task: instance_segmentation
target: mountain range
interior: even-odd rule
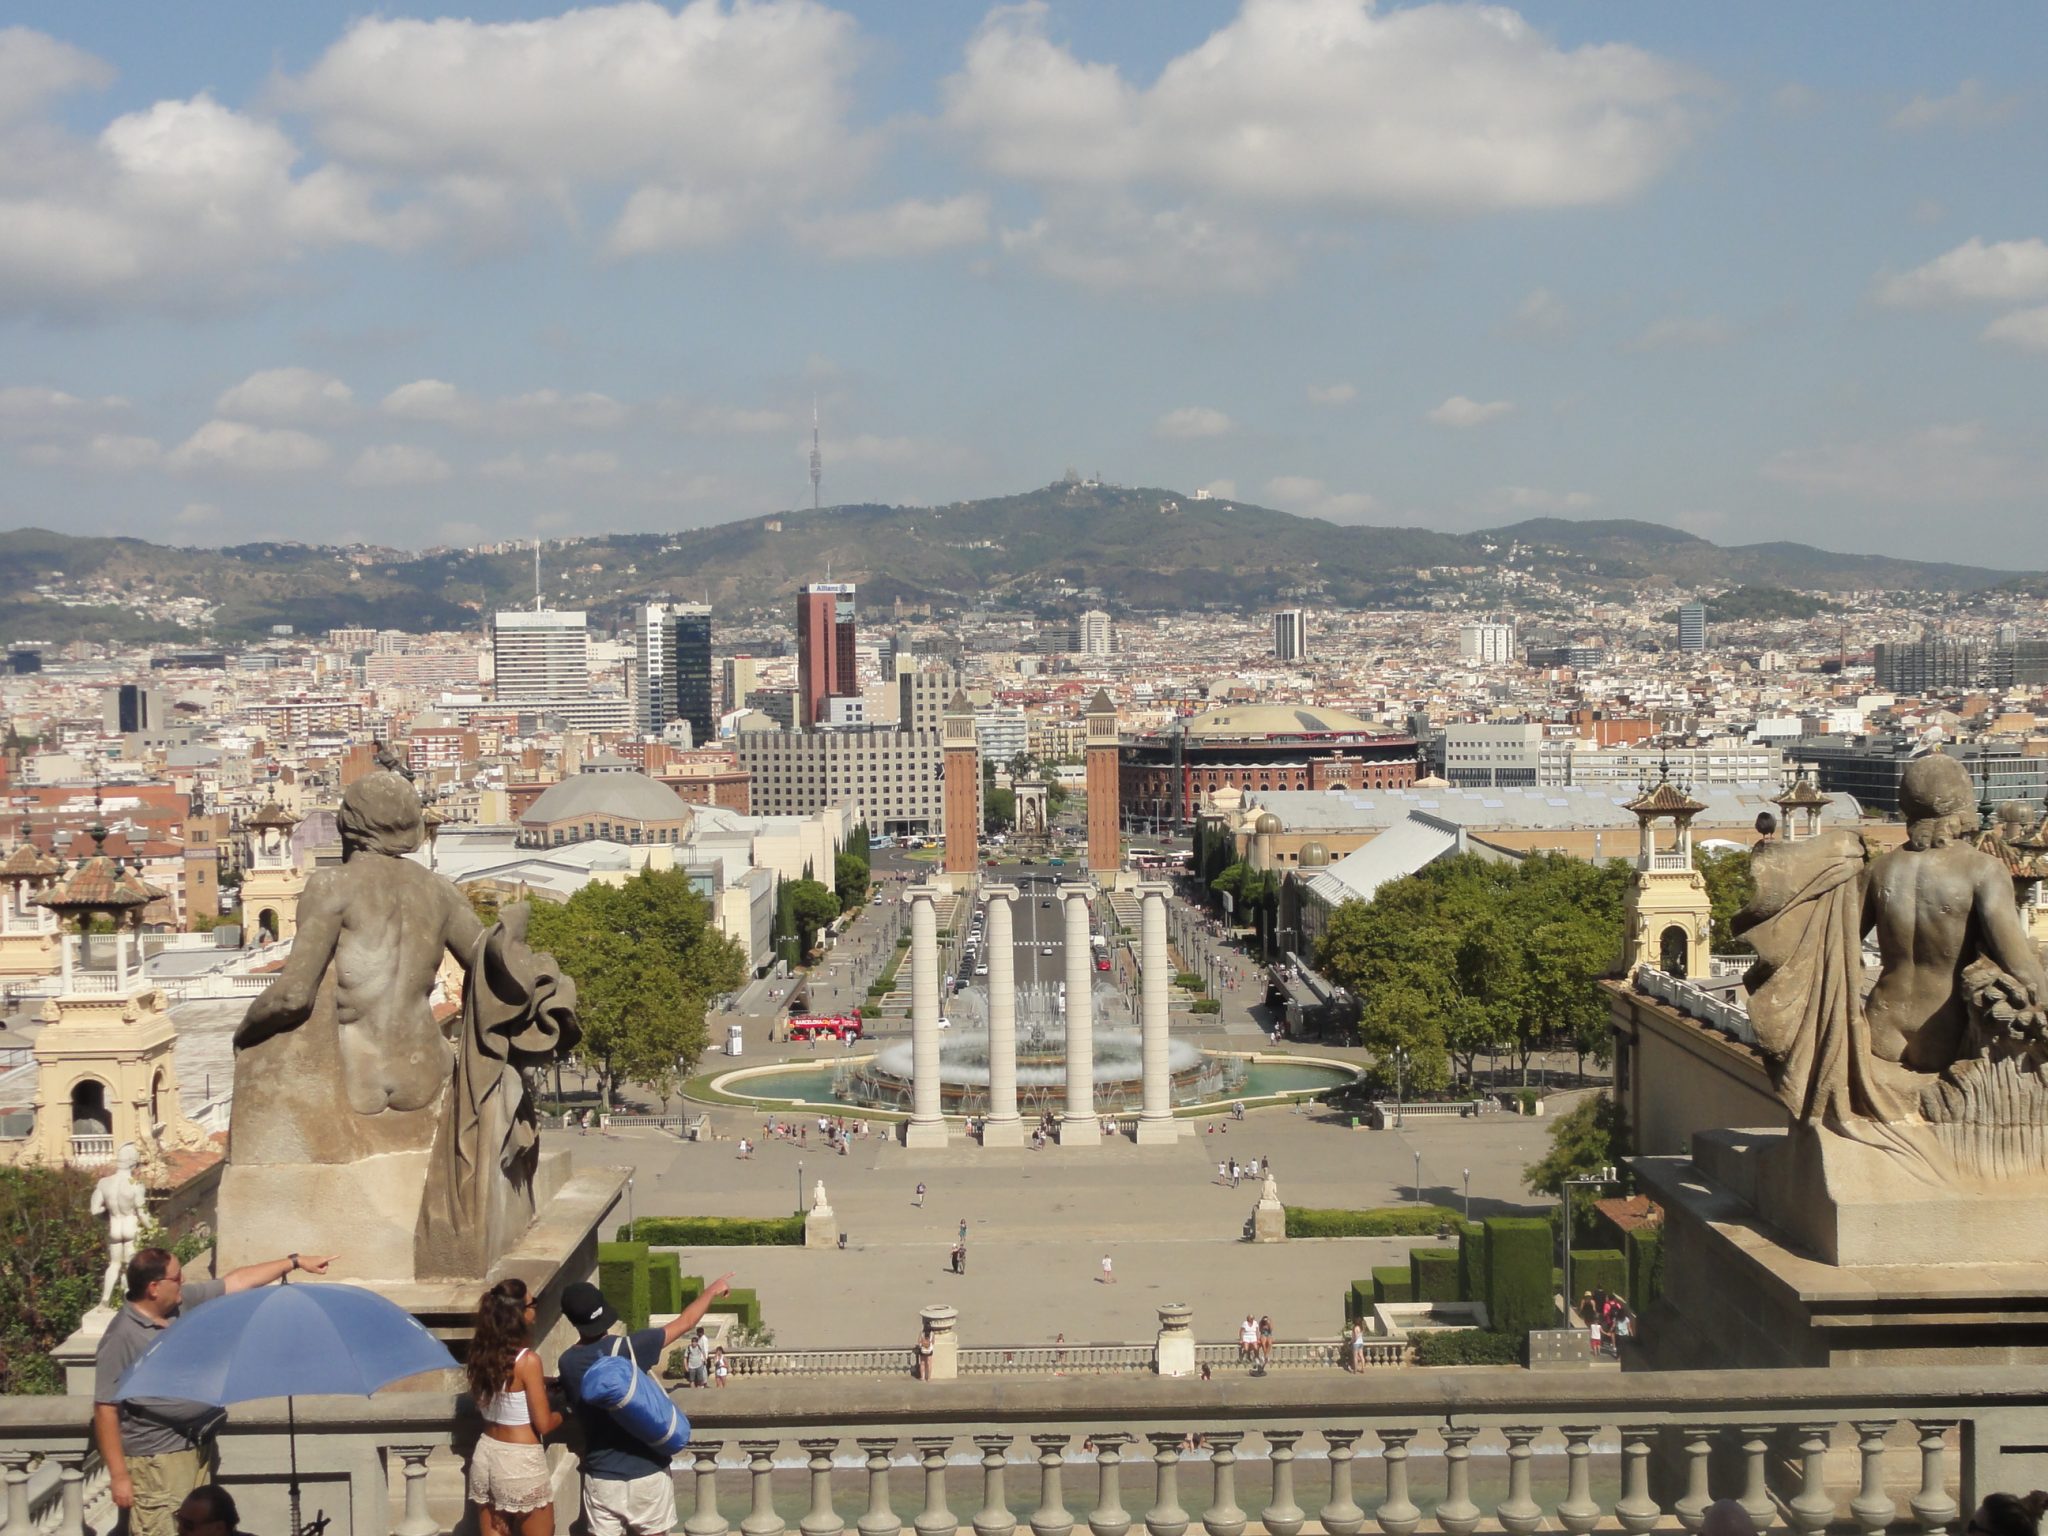
[[[1418,528],[1341,525],[1240,502],[1065,480],[1029,493],[933,507],[845,506],[759,516],[671,534],[592,534],[544,552],[544,597],[557,606],[588,608],[600,626],[620,620],[633,602],[650,595],[707,600],[732,619],[781,607],[799,583],[831,577],[858,583],[867,612],[898,599],[952,609],[992,603],[1055,615],[1098,603],[1118,610],[1252,609],[1294,599],[1313,605],[1406,607],[1454,596],[1485,601],[1508,590],[1508,572],[1554,581],[1573,593],[1761,586],[1823,592],[1881,589],[1963,594],[2027,580],[2013,572],[1822,550],[1794,542],[1722,547],[1696,535],[1642,521],[1541,518],[1460,536]],[[148,583],[155,599],[198,598],[215,606],[214,638],[260,635],[278,623],[308,634],[345,624],[420,630],[478,627],[490,610],[533,602],[532,554],[508,545],[493,553],[439,549],[418,552],[269,542],[205,550],[23,529],[0,533],[0,639],[57,641],[95,635],[143,643],[200,638],[134,597]]]

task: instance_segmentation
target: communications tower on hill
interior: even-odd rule
[[[814,396],[813,441],[809,457],[809,470],[813,493],[813,511],[819,510],[822,463],[819,441],[819,417],[817,400]]]

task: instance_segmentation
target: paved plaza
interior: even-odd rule
[[[1294,1205],[1364,1207],[1405,1202],[1419,1152],[1422,1200],[1460,1208],[1469,1167],[1474,1216],[1541,1207],[1523,1190],[1520,1170],[1545,1150],[1547,1120],[1502,1115],[1378,1133],[1281,1109],[1257,1111],[1166,1148],[1139,1148],[1120,1137],[1088,1149],[984,1150],[970,1143],[915,1153],[882,1138],[855,1141],[847,1156],[830,1154],[812,1129],[808,1148],[761,1136],[762,1115],[729,1108],[709,1112],[719,1140],[690,1144],[655,1129],[567,1137],[578,1161],[634,1166],[634,1214],[783,1215],[822,1176],[849,1246],[844,1252],[792,1249],[699,1249],[684,1252],[684,1271],[709,1276],[737,1269],[737,1284],[756,1287],[779,1345],[807,1348],[908,1344],[921,1306],[944,1301],[960,1308],[963,1344],[1143,1341],[1153,1336],[1159,1302],[1190,1302],[1202,1341],[1228,1339],[1246,1309],[1271,1315],[1280,1338],[1333,1337],[1340,1330],[1340,1291],[1376,1264],[1400,1262],[1417,1239],[1293,1241],[1256,1247],[1237,1238],[1259,1192],[1253,1180],[1233,1189],[1215,1180],[1218,1158],[1271,1157],[1284,1200]],[[963,1218],[969,1229],[967,1274],[951,1274],[948,1253]],[[742,1133],[761,1142],[752,1158],[736,1156]],[[1104,1254],[1114,1258],[1115,1285],[1097,1279]]]

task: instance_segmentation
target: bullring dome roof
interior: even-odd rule
[[[1369,722],[1341,710],[1318,706],[1249,704],[1219,706],[1187,718],[1184,729],[1190,737],[1237,737],[1267,735],[1298,735],[1306,733],[1368,733],[1377,729]]]
[[[691,807],[671,789],[652,778],[638,772],[601,772],[574,774],[544,791],[520,818],[523,823],[542,823],[594,817],[646,822],[687,821],[692,815]]]

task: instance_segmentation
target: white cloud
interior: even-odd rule
[[[705,436],[740,436],[783,431],[795,424],[795,417],[789,412],[775,409],[733,407],[680,399],[662,401],[658,408],[662,417],[682,431]]]
[[[792,220],[792,228],[803,243],[834,259],[898,258],[920,256],[964,246],[984,244],[989,238],[989,199],[985,194],[971,193],[939,201],[910,198],[881,208],[829,213]]]
[[[23,461],[41,466],[78,468],[116,473],[129,473],[152,467],[163,458],[163,449],[156,439],[144,436],[100,432],[81,438],[62,438],[31,443],[18,450]]]
[[[1632,46],[1609,44],[1561,50],[1506,7],[1429,4],[1382,12],[1368,0],[1245,0],[1234,18],[1193,49],[1171,60],[1150,86],[1132,82],[1112,64],[1084,61],[1047,35],[1047,6],[1037,1],[993,9],[970,44],[961,70],[945,82],[944,126],[975,146],[983,163],[1000,174],[1049,185],[1124,186],[1149,182],[1235,200],[1288,206],[1469,212],[1607,203],[1630,195],[1656,177],[1686,141],[1697,100],[1710,88],[1699,77]]]
[[[1564,334],[1569,329],[1571,318],[1569,310],[1562,299],[1549,289],[1540,287],[1531,291],[1516,309],[1510,328],[1515,334],[1530,338],[1554,337]]]
[[[609,396],[593,392],[566,392],[548,388],[508,397],[488,398],[473,396],[446,380],[420,379],[398,387],[385,396],[379,407],[385,414],[405,420],[493,432],[582,431],[613,430],[626,424],[633,414],[631,407]]]
[[[1982,333],[1983,339],[2027,351],[2048,352],[2048,305],[2012,312],[1991,322]]]
[[[1337,521],[1356,521],[1375,514],[1380,508],[1376,498],[1361,492],[1332,492],[1320,478],[1296,475],[1281,475],[1270,479],[1264,487],[1262,499],[1281,510]]]
[[[1339,382],[1326,385],[1310,385],[1306,392],[1309,403],[1321,406],[1338,406],[1351,403],[1357,398],[1358,392],[1356,385],[1346,382]]]
[[[1425,420],[1434,425],[1459,429],[1476,427],[1506,416],[1515,410],[1514,402],[1503,400],[1480,402],[1461,395],[1453,395],[1424,414]]]
[[[1763,477],[1813,494],[1935,506],[2035,497],[2048,477],[2048,466],[2027,462],[1990,441],[1981,426],[1972,422],[1934,426],[1901,435],[1780,452],[1762,466]]]
[[[686,248],[722,239],[811,191],[841,188],[866,157],[868,141],[848,125],[852,74],[862,54],[854,19],[815,0],[695,1],[673,11],[650,2],[597,5],[535,20],[488,23],[459,18],[358,20],[300,77],[279,87],[280,101],[309,118],[318,141],[350,164],[429,181],[459,177],[475,196],[513,196],[562,205],[586,184],[632,188],[608,243],[617,255]]]
[[[1783,116],[1794,117],[1803,116],[1817,109],[1822,99],[1819,90],[1803,82],[1791,81],[1780,86],[1772,93],[1771,104],[1774,110]]]
[[[84,88],[104,88],[114,80],[114,69],[103,61],[67,43],[23,26],[0,27],[0,127],[31,117],[50,102]]]
[[[1981,81],[1972,78],[1961,81],[1954,91],[1944,96],[1915,95],[1891,120],[1894,128],[1911,131],[1939,128],[1973,130],[1995,125],[2012,117],[2020,104],[2016,96],[1995,96],[1986,90]]]
[[[1626,344],[1626,350],[1638,352],[1713,348],[1726,344],[1734,333],[1727,321],[1717,316],[1674,316],[1661,318],[1653,322]]]
[[[608,451],[590,450],[574,452],[550,452],[530,461],[519,452],[484,462],[478,468],[478,473],[486,478],[510,481],[560,481],[594,477],[607,477],[617,473],[620,467],[619,456]]]
[[[331,456],[325,441],[298,430],[286,428],[266,429],[230,419],[211,419],[169,454],[166,463],[178,473],[266,476],[302,473],[323,467]]]
[[[0,439],[18,439],[68,435],[90,430],[96,423],[126,412],[129,403],[118,397],[82,398],[49,386],[19,385],[0,387]]]
[[[2039,238],[1986,243],[1976,236],[1922,265],[1902,274],[1882,273],[1874,285],[1874,298],[1888,306],[1911,307],[1977,302],[2021,302],[2048,297],[2048,243]]]
[[[174,525],[185,528],[203,527],[218,522],[223,515],[220,507],[211,503],[194,501],[187,503],[172,517]]]
[[[1176,296],[1259,292],[1293,271],[1293,253],[1241,219],[1218,217],[1193,208],[1142,209],[1125,198],[1061,194],[1051,198],[1048,213],[1021,227],[1002,230],[1002,250],[1049,277],[1104,294],[1129,291]]]
[[[1226,413],[1209,407],[1187,406],[1165,412],[1154,424],[1154,434],[1164,438],[1185,440],[1220,437],[1233,430],[1234,423]]]
[[[447,480],[451,472],[446,461],[431,450],[407,444],[386,444],[364,447],[346,473],[350,484],[366,487],[387,488],[432,484]]]
[[[334,376],[302,367],[292,366],[256,372],[224,393],[215,405],[216,414],[234,419],[274,422],[317,423],[346,417],[353,403],[353,393],[347,384]]]
[[[1489,505],[1500,510],[1533,513],[1559,513],[1582,512],[1596,505],[1596,497],[1580,491],[1556,492],[1536,487],[1518,486],[1504,486],[1492,493],[1487,499]]]
[[[165,100],[116,118],[89,141],[42,119],[20,125],[0,148],[0,309],[92,315],[113,304],[182,309],[220,307],[274,281],[278,270],[312,251],[349,244],[401,249],[421,237],[427,227],[419,210],[386,211],[367,180],[340,164],[299,173],[300,151],[278,126],[228,109],[204,94],[187,100]]]
[[[829,474],[831,466],[849,463],[885,465],[929,464],[954,457],[951,450],[923,439],[901,435],[855,434],[844,437],[823,437],[821,444],[821,453]],[[799,455],[807,459],[811,443],[806,436],[797,446]]]

